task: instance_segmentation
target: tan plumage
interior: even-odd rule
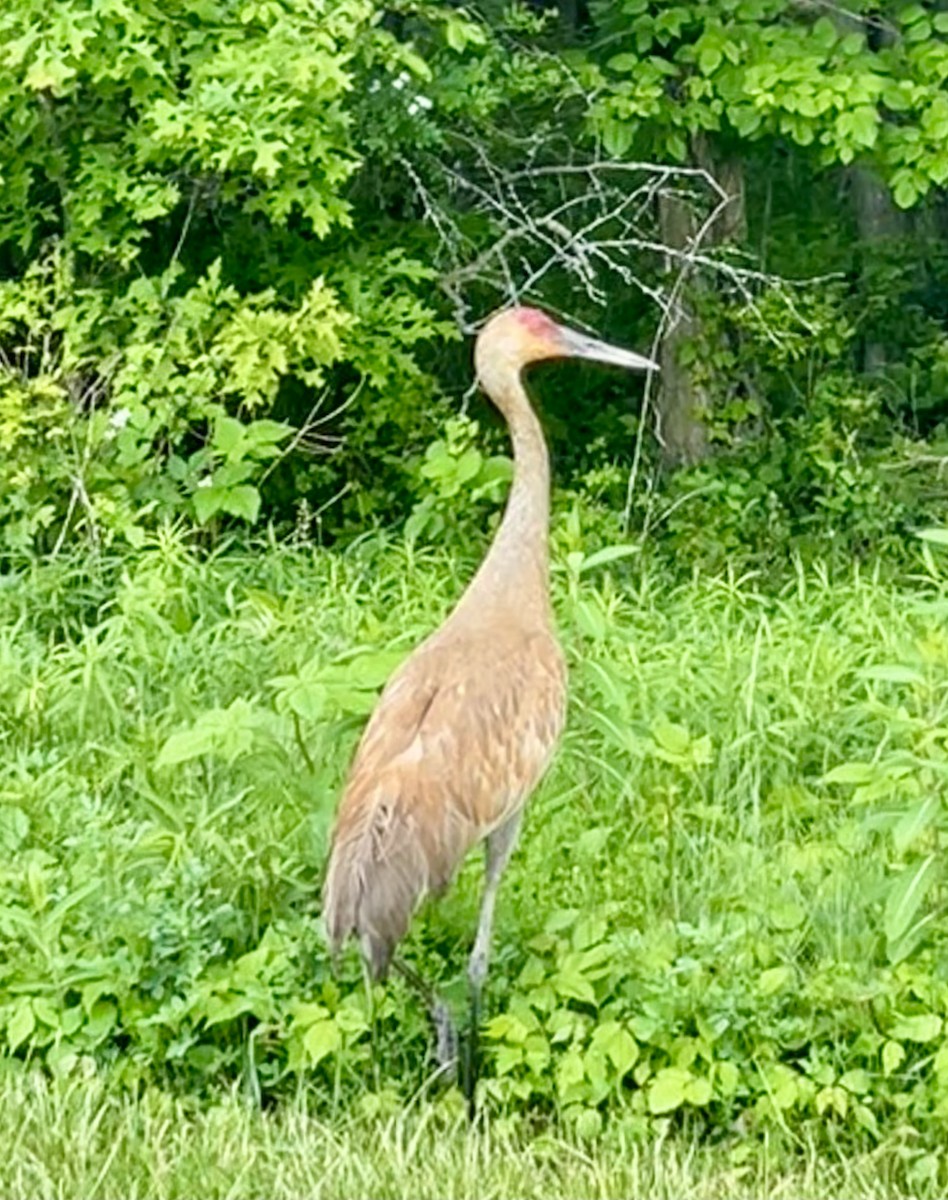
[[[485,636],[472,629],[445,627],[414,654],[387,685],[360,744],[339,811],[326,887],[326,923],[334,947],[355,932],[375,978],[385,975],[394,946],[404,937],[415,907],[424,894],[443,892],[470,849],[518,811],[546,768],[564,723],[565,671],[558,645],[546,630],[529,631],[512,622],[507,628]]]
[[[654,365],[647,360],[559,326],[535,309],[510,309],[497,314],[480,334],[474,353],[478,380],[507,419],[513,444],[515,477],[503,519],[488,555],[454,611],[389,680],[359,744],[337,814],[324,893],[324,919],[334,952],[351,934],[357,937],[372,976],[383,977],[422,897],[445,889],[472,846],[487,840],[487,881],[477,939],[469,970],[473,990],[479,988],[486,971],[495,889],[514,843],[521,810],[550,761],[565,720],[566,667],[554,634],[548,587],[549,462],[542,431],[520,382],[521,367],[533,361],[573,355],[641,369]]]

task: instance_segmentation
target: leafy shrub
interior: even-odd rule
[[[659,493],[641,492],[632,499],[635,518],[651,533],[658,550],[676,560],[719,570],[727,561],[783,570],[790,555],[847,562],[853,557],[900,560],[913,529],[939,519],[944,498],[937,480],[912,466],[919,456],[937,457],[940,437],[937,427],[928,431],[932,442],[919,443],[907,416],[890,402],[891,385],[886,377],[864,377],[839,365],[852,355],[859,330],[848,314],[849,302],[837,287],[792,294],[780,287],[743,306],[705,298],[700,336],[684,349],[699,381],[716,395],[709,425],[713,456],[666,479]],[[929,338],[927,353],[929,361],[939,345]]]
[[[485,1024],[481,1100],[499,1120],[563,1121],[585,1137],[615,1121],[641,1131],[675,1123],[722,1133],[733,1127],[793,1141],[798,1132],[855,1146],[904,1136],[906,1154],[922,1173],[939,1137],[946,1101],[944,938],[940,925],[943,809],[938,674],[948,657],[938,626],[945,584],[933,553],[921,588],[804,574],[779,597],[724,579],[680,585],[640,566],[634,545],[588,548],[577,511],[559,530],[555,591],[572,672],[572,709],[566,742],[553,773],[531,806],[522,844],[505,880]],[[101,558],[97,576],[64,558],[9,575],[0,590],[0,839],[5,865],[0,876],[0,1037],[8,1070],[28,1060],[65,1075],[97,1068],[128,1084],[169,1081],[202,1096],[239,1079],[253,1096],[278,1096],[305,1084],[317,1105],[352,1105],[382,1113],[427,1081],[429,1039],[425,1011],[396,979],[367,995],[353,951],[332,974],[318,921],[318,889],[329,824],[352,746],[383,677],[443,614],[461,586],[445,556],[368,539],[346,555],[283,551],[198,559],[178,535],[164,534],[124,561]],[[482,872],[473,861],[450,896],[418,917],[405,951],[460,1012]]]
[[[446,532],[471,536],[472,529],[482,533],[484,522],[484,502],[489,503],[494,513],[512,476],[511,460],[505,455],[484,456],[476,443],[479,425],[467,418],[455,417],[446,421],[444,436],[431,443],[417,466],[416,501],[405,527],[406,537],[413,538],[423,536],[444,542]]]
[[[223,517],[253,523],[261,510],[261,485],[269,480],[268,506],[290,517],[299,490],[338,493],[341,469],[318,460],[356,429],[345,449],[350,478],[370,479],[365,447],[376,454],[380,428],[395,427],[402,445],[426,434],[423,414],[434,386],[416,356],[420,342],[454,335],[430,302],[424,236],[410,227],[393,235],[377,197],[359,194],[360,174],[384,146],[385,156],[437,125],[412,99],[433,73],[409,42],[395,37],[369,2],[174,5],[147,12],[123,4],[91,13],[81,4],[60,5],[55,14],[33,0],[17,0],[0,19],[0,91],[8,118],[0,135],[6,174],[0,213],[2,292],[0,387],[5,466],[0,513],[0,546],[62,548],[78,533],[102,547],[116,537],[136,543],[167,516],[185,516],[203,525]],[[432,58],[463,61],[489,49],[481,27],[432,7],[421,20]],[[310,470],[283,469],[282,458],[302,448],[318,456]],[[385,487],[378,481],[373,503],[383,503]]]

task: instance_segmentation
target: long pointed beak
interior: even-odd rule
[[[560,326],[561,339],[564,351],[568,356],[586,359],[638,371],[659,370],[658,364],[652,360],[636,353],[596,339],[576,331]]]

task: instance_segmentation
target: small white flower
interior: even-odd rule
[[[200,488],[207,488],[212,486],[212,475],[208,475],[199,480],[197,487]]]
[[[433,108],[433,103],[430,98],[423,95],[418,95],[416,98],[416,102],[419,108],[427,111]]]
[[[413,115],[419,111],[419,106],[415,100],[412,100],[409,104],[407,109],[408,115]]]
[[[394,89],[399,90],[403,89],[407,81],[402,75],[392,81],[392,85]]]
[[[123,429],[127,425],[131,414],[127,406],[114,411],[109,418],[109,425],[114,429],[119,430]]]

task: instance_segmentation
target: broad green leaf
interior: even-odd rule
[[[941,798],[934,793],[925,797],[909,807],[892,830],[893,843],[897,853],[901,856],[914,842],[928,832],[941,812]]]
[[[916,948],[925,938],[937,920],[938,911],[931,911],[910,925],[900,937],[887,944],[887,956],[891,965],[896,965],[911,955]]]
[[[169,736],[158,755],[156,766],[160,768],[186,762],[206,754],[213,754],[229,762],[233,762],[253,749],[255,736],[266,727],[267,716],[245,698],[237,698],[226,709],[214,708],[200,715],[189,728],[177,731]]]
[[[864,147],[872,147],[877,140],[880,123],[880,119],[875,108],[870,106],[862,106],[852,110],[852,119],[851,136],[856,143]]]
[[[783,989],[793,978],[792,968],[782,965],[763,971],[758,980],[758,990],[761,995],[769,996]]]
[[[329,1010],[322,1003],[300,1001],[294,1004],[290,1012],[293,1022],[293,1029],[309,1026],[316,1022],[330,1018]]]
[[[267,419],[257,419],[245,426],[243,435],[247,445],[258,449],[272,447],[289,437],[293,431],[291,426],[283,422]]]
[[[773,927],[782,931],[790,931],[798,928],[805,922],[807,915],[806,909],[792,900],[781,900],[768,905],[768,920]]]
[[[869,1072],[862,1068],[855,1068],[844,1073],[840,1078],[839,1084],[854,1094],[861,1095],[871,1090],[872,1082]]]
[[[579,910],[575,908],[567,909],[554,909],[546,919],[543,928],[548,933],[557,933],[563,930],[572,929],[581,915]]]
[[[669,1067],[660,1070],[648,1087],[647,1099],[649,1111],[655,1115],[661,1115],[676,1110],[686,1102],[686,1091],[693,1078],[690,1073],[679,1068]]]
[[[633,140],[633,126],[631,122],[615,119],[609,119],[602,124],[602,137],[604,146],[610,157],[617,159],[623,158],[630,148]]]
[[[888,943],[894,943],[906,932],[939,874],[938,866],[935,854],[930,854],[918,863],[904,869],[890,885],[884,913],[884,929]]]
[[[639,1056],[639,1047],[633,1036],[625,1029],[620,1027],[605,1040],[604,1047],[605,1051],[620,1078],[629,1072],[635,1064]]]
[[[242,447],[244,439],[245,428],[242,422],[232,417],[226,415],[219,418],[215,425],[214,436],[212,444],[214,449],[220,453],[230,457]]]
[[[197,519],[199,523],[204,524],[223,509],[227,494],[226,489],[212,486],[199,487],[194,493],[192,498]]]
[[[315,1021],[307,1028],[302,1040],[304,1050],[310,1066],[314,1066],[326,1057],[335,1053],[339,1050],[342,1044],[341,1034],[335,1022],[331,1019]]]
[[[84,1034],[93,1044],[97,1044],[104,1040],[113,1030],[117,1022],[118,1012],[116,1004],[109,1000],[99,999],[92,1006],[84,1025]]]
[[[691,738],[687,728],[671,722],[661,716],[652,723],[651,732],[658,746],[674,756],[686,756],[691,746]]]
[[[923,540],[932,544],[948,546],[948,529],[944,528],[928,528],[917,532],[916,536]]]
[[[927,1013],[903,1017],[897,1020],[890,1031],[891,1037],[898,1040],[925,1043],[935,1040],[940,1034],[942,1030],[942,1019],[934,1013]]]
[[[718,45],[706,45],[700,49],[698,56],[698,64],[702,72],[707,75],[713,73],[720,65],[723,59],[722,51]]]
[[[245,1013],[254,1012],[255,1008],[253,1000],[246,994],[239,992],[227,992],[223,994],[213,994],[208,997],[204,1005],[204,1023],[207,1028],[231,1021],[236,1017]]]
[[[570,1049],[561,1057],[557,1065],[555,1074],[557,1091],[562,1098],[568,1097],[573,1090],[584,1081],[585,1071],[582,1057],[576,1049]]]
[[[842,1088],[838,1086],[827,1086],[820,1089],[815,1098],[816,1111],[821,1115],[832,1109],[840,1118],[845,1119],[849,1109],[849,1094]]]
[[[12,1015],[7,1018],[6,1026],[7,1032],[7,1042],[10,1050],[14,1051],[28,1039],[34,1030],[36,1022],[33,1009],[29,998],[23,998],[17,1004]]]
[[[170,735],[163,745],[156,760],[156,766],[160,768],[178,764],[198,758],[212,750],[214,745],[214,731],[199,725],[192,728],[179,731]]]
[[[601,854],[613,831],[608,825],[587,830],[579,836],[575,844],[577,853],[581,857],[596,857]]]
[[[282,693],[283,701],[293,713],[305,720],[314,721],[319,720],[325,710],[329,693],[326,686],[317,682],[299,680],[295,686],[290,686]]]
[[[52,1030],[58,1030],[61,1026],[62,1012],[58,1003],[54,1003],[48,996],[33,996],[32,1001],[32,1009],[36,1015],[36,1019],[46,1025]]]
[[[494,1066],[499,1077],[515,1071],[524,1061],[524,1052],[523,1047],[506,1043],[502,1043],[493,1049]]]
[[[465,19],[455,14],[451,14],[446,17],[445,24],[445,32],[446,40],[450,48],[458,53],[462,52],[470,45],[479,46],[484,45],[487,40],[487,33],[474,21]]]
[[[821,782],[864,785],[872,782],[877,776],[877,768],[872,764],[860,762],[849,762],[838,765],[823,776]]]
[[[712,1069],[716,1088],[721,1095],[725,1097],[733,1096],[740,1084],[740,1072],[735,1064],[727,1060],[714,1062]]]
[[[596,998],[595,991],[590,981],[575,968],[564,968],[556,973],[552,981],[557,994],[567,999],[574,999],[590,1005],[595,1004]]]
[[[685,1098],[688,1103],[697,1106],[703,1106],[710,1103],[713,1093],[711,1081],[705,1077],[697,1077],[690,1080],[685,1087]]]
[[[6,855],[12,855],[21,847],[28,835],[30,827],[30,820],[26,813],[16,805],[0,805],[0,852]]]
[[[627,52],[623,52],[614,56],[607,61],[606,66],[611,70],[621,74],[629,74],[638,70],[641,64],[641,59],[639,55]]]
[[[259,515],[261,500],[260,494],[256,487],[249,485],[240,485],[226,490],[220,507],[229,514],[242,518],[251,524],[255,523]]]
[[[893,190],[893,197],[897,205],[904,210],[913,206],[919,198],[920,193],[915,178],[909,175],[903,175],[895,184]],[[936,538],[929,537],[925,540],[934,541],[940,541]]]
[[[318,669],[313,678],[328,688],[331,699],[336,703],[341,703],[344,697],[356,697],[356,693],[362,693],[357,702],[374,703],[374,692],[384,684],[405,659],[408,653],[406,649],[385,650],[358,653],[342,662],[335,662]]]
[[[885,1042],[882,1051],[882,1060],[883,1070],[886,1075],[890,1075],[899,1067],[906,1057],[906,1053],[904,1048],[899,1041],[889,1040]]]
[[[521,1044],[525,1042],[529,1032],[528,1027],[516,1017],[508,1013],[502,1013],[491,1019],[485,1027],[486,1036],[493,1039],[507,1041],[514,1044]]]

